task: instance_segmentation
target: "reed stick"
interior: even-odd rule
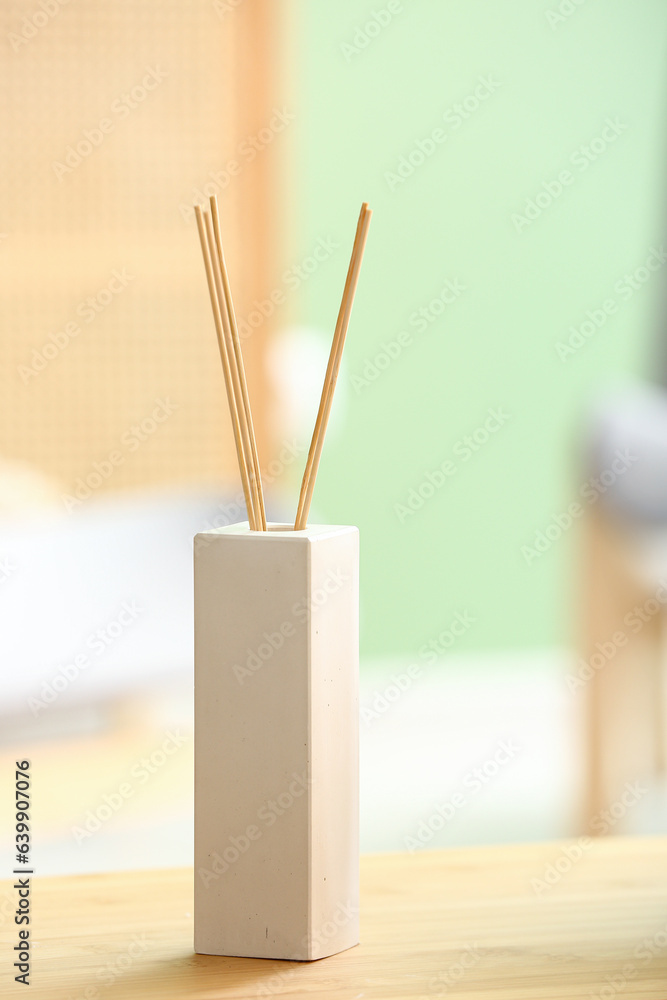
[[[240,376],[232,341],[232,337],[219,257],[211,216],[206,214],[205,219],[209,249],[221,316],[225,346],[231,374],[231,382],[241,433],[241,439],[249,480],[254,519],[254,530],[265,530],[260,513],[258,486],[253,464],[251,436],[243,400]]]
[[[256,438],[252,416],[242,351],[222,242],[217,198],[214,194],[210,199],[212,221],[229,326],[232,349],[229,360],[233,360],[232,371],[237,373],[240,395],[239,410],[243,412],[249,441],[249,467],[252,489],[261,530],[267,530],[263,490]]]
[[[302,482],[294,530],[303,530],[306,526],[330,413],[341,360],[369,226],[372,213],[367,203],[363,202],[360,212],[349,266],[335,329],[318,412]]]
[[[203,213],[200,205],[196,205],[194,209],[201,246],[218,343],[234,436],[241,479],[250,527],[256,531],[258,522],[253,503],[249,474],[243,442],[241,427],[225,337],[221,310],[212,258],[209,245],[209,237],[210,219]]]

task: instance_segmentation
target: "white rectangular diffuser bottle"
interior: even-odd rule
[[[287,525],[270,525],[267,532],[251,531],[246,523],[201,533],[195,537],[195,949],[198,953],[307,961],[334,954],[358,943],[359,844],[358,829],[358,529],[346,526],[310,526],[300,532]]]

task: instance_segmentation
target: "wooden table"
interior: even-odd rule
[[[7,956],[17,939],[12,913],[16,894],[8,881],[2,885],[1,905],[4,966],[0,995],[56,1000],[88,1000],[196,998],[202,1000],[271,996],[344,1000],[443,997],[503,1000],[582,998],[661,1000],[667,999],[667,839],[607,839],[585,847],[567,843],[368,856],[362,859],[362,945],[314,964],[198,956],[192,952],[192,871],[177,870],[34,879],[32,898],[34,953],[29,992],[7,976]]]

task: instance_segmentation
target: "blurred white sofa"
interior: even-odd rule
[[[0,672],[0,717],[17,714],[40,718],[42,705],[57,703],[59,708],[124,696],[168,676],[192,671],[192,542],[195,532],[240,519],[229,515],[225,499],[211,495],[174,491],[145,494],[118,494],[88,501],[70,515],[54,506],[24,518],[6,512],[0,522],[0,648],[5,669]]]

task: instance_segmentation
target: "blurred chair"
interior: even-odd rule
[[[582,681],[587,695],[589,756],[588,760],[585,827],[593,834],[628,830],[621,802],[628,783],[639,782],[653,794],[664,778],[666,769],[664,689],[667,600],[667,392],[659,387],[639,385],[607,397],[594,411],[587,461],[591,487],[585,518],[584,651],[574,676]],[[604,812],[612,808],[611,823]]]

